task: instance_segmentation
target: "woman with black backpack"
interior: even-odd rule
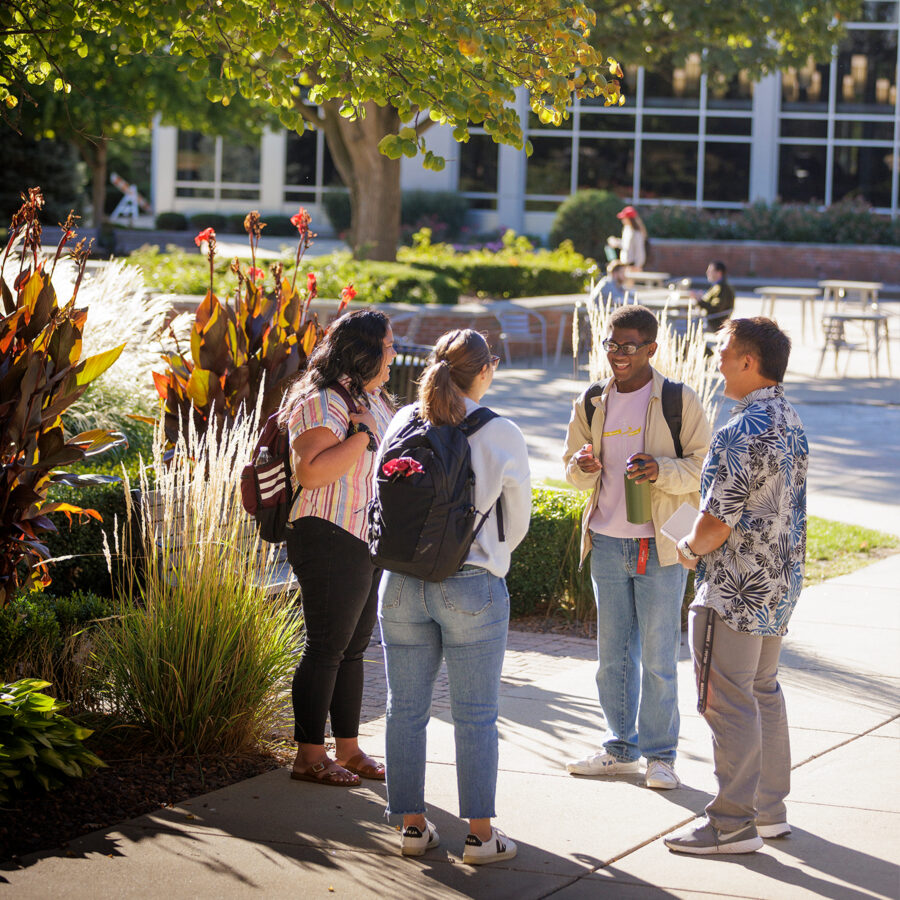
[[[383,390],[395,355],[392,330],[387,316],[377,310],[361,310],[340,317],[330,325],[301,376],[286,390],[278,422],[290,433],[292,467],[299,489],[292,508],[286,541],[288,557],[300,584],[307,643],[293,679],[292,696],[298,751],[291,778],[334,786],[358,786],[361,777],[384,781],[384,767],[359,749],[358,734],[363,688],[363,655],[375,624],[379,571],[369,559],[365,508],[371,498],[374,464],[378,444],[393,415],[392,405]],[[324,739],[328,712],[336,745],[336,760],[327,756]]]
[[[417,857],[438,844],[438,833],[425,816],[424,786],[426,759],[425,734],[431,708],[433,685],[442,660],[446,660],[456,744],[456,763],[461,817],[470,821],[463,851],[464,863],[481,864],[514,857],[517,846],[493,826],[498,759],[497,721],[501,670],[506,646],[510,598],[504,581],[512,551],[526,535],[530,521],[531,493],[527,449],[523,435],[512,421],[480,410],[480,401],[490,386],[499,357],[492,356],[483,335],[471,330],[455,330],[440,337],[420,382],[418,403],[399,410],[387,431],[378,457],[378,479],[427,479],[428,457],[392,454],[392,446],[419,427],[464,426],[468,417],[479,424],[468,435],[471,470],[474,476],[473,515],[481,523],[459,569],[438,582],[385,570],[379,592],[379,614],[388,686],[386,741],[388,813],[402,815],[401,854]]]

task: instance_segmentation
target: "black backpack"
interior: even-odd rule
[[[682,383],[670,381],[667,377],[662,384],[662,412],[671,434],[673,441],[676,455],[679,459],[683,457],[683,449],[681,441],[682,413],[683,402],[682,397]],[[594,382],[588,389],[585,395],[584,404],[588,427],[589,431],[596,408],[592,400],[602,394],[609,380]]]
[[[457,425],[433,426],[419,416],[418,409],[384,449],[376,476],[374,497],[369,507],[369,550],[374,563],[388,571],[408,574],[430,582],[441,581],[458,571],[464,563],[471,545],[490,512],[481,515],[480,522],[474,503],[475,476],[472,470],[468,438],[498,414],[482,406]],[[419,465],[405,465],[391,474],[385,474],[385,465],[401,458],[413,460]],[[499,538],[504,541],[501,505],[499,498],[496,505]]]
[[[272,543],[285,541],[290,513],[296,494],[292,489],[291,476],[290,441],[288,433],[280,428],[277,411],[267,419],[255,446],[250,462],[242,468],[240,479],[242,506],[257,523],[261,540]],[[358,407],[344,387],[337,382],[328,386],[341,395],[351,412],[358,413]]]

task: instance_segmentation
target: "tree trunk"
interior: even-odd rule
[[[83,139],[74,141],[82,157],[90,169],[91,173],[92,217],[91,225],[98,229],[105,220],[105,201],[107,190],[107,170],[108,138],[102,137],[95,140]]]
[[[323,105],[321,124],[335,165],[349,190],[351,203],[351,225],[349,241],[357,258],[391,261],[395,259],[400,236],[401,191],[400,184],[400,160],[391,160],[379,152],[378,143],[386,134],[396,133],[399,127],[399,117],[393,107],[379,107],[373,103],[365,104],[366,118],[352,122],[338,115],[339,104],[330,102]]]

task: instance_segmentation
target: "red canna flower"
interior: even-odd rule
[[[195,238],[195,243],[199,248],[204,242],[208,242],[215,239],[216,235],[215,231],[212,227],[208,227],[197,234]]]
[[[261,281],[265,279],[265,273],[262,269],[255,267],[250,267],[248,271],[248,275],[251,280],[256,281]]]
[[[397,480],[401,477],[409,477],[415,474],[421,474],[425,471],[422,465],[418,461],[411,457],[402,456],[384,463],[382,467],[382,473],[393,481]]]
[[[341,290],[341,300],[338,309],[338,314],[340,314],[356,296],[357,292],[351,283]]]
[[[303,237],[308,231],[311,219],[310,215],[305,208],[300,207],[298,213],[291,217],[290,221],[298,229],[298,233]]]
[[[310,272],[307,276],[307,290],[310,299],[317,297],[317,279],[315,273]]]

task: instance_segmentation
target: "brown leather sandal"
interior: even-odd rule
[[[360,779],[358,774],[332,760],[311,765],[304,770],[293,768],[290,777],[294,780],[308,781],[329,786],[351,787],[360,785]],[[346,774],[352,775],[353,779],[347,779]]]
[[[386,772],[384,764],[377,762],[362,751],[360,752],[342,764],[345,769],[350,772],[363,778],[380,781],[384,781],[386,777]]]

